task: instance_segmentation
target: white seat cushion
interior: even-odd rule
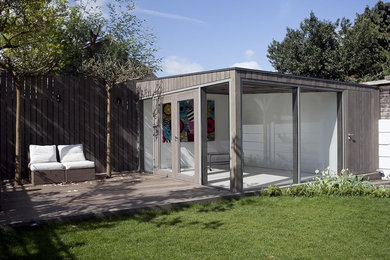
[[[64,166],[61,163],[57,162],[50,162],[48,163],[38,163],[30,164],[29,167],[31,171],[41,171],[58,170],[64,170]]]
[[[54,145],[30,145],[29,147],[30,157],[29,168],[31,164],[40,163],[57,162],[56,150],[56,146]]]
[[[63,162],[62,164],[65,168],[66,170],[75,169],[80,169],[93,168],[95,167],[95,163],[93,161],[83,160],[85,161],[68,162]]]
[[[85,161],[86,159],[84,155],[83,149],[83,145],[81,144],[77,144],[73,145],[58,145],[58,147],[60,159],[61,162],[68,162]]]

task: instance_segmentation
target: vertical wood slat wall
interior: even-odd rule
[[[106,126],[106,109],[105,92],[103,88],[98,86],[93,82],[82,78],[67,76],[55,76],[53,77],[33,77],[26,79],[23,89],[21,104],[21,124],[22,178],[29,178],[28,167],[28,148],[30,144],[46,145],[75,144],[79,143],[83,144],[86,158],[95,162],[96,166],[96,172],[105,172]],[[112,92],[112,155],[113,171],[132,171],[138,169],[137,135],[138,124],[137,111],[137,97],[135,89],[135,84],[127,83],[114,88]],[[16,92],[11,78],[4,73],[0,75],[0,172],[1,179],[12,179],[14,175],[14,152]]]
[[[374,172],[378,167],[378,121],[380,112],[379,95],[379,91],[375,90],[362,91],[354,90],[348,90],[345,95],[346,99],[345,110],[346,108],[345,119],[345,167],[355,172],[360,173]],[[348,138],[348,134],[352,134],[350,138]]]

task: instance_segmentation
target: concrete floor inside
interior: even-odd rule
[[[244,166],[243,178],[243,182],[244,190],[248,190],[257,189],[261,188],[266,187],[272,184],[280,186],[292,184],[293,180],[292,170],[285,170],[265,168],[256,167]],[[228,165],[219,165],[208,169],[208,182],[210,186],[222,188],[226,189],[230,189],[230,171]],[[317,176],[315,173],[301,172],[301,182],[306,182],[310,181]]]

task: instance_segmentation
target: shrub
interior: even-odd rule
[[[282,195],[282,191],[281,188],[273,184],[271,185],[266,189],[262,191],[262,195],[268,196],[271,197],[281,196]]]
[[[287,188],[283,193],[289,196],[303,196],[310,197],[318,195],[327,195],[350,196],[368,196],[386,198],[390,198],[390,188],[376,187],[369,182],[364,180],[363,177],[355,175],[347,169],[343,169],[338,173],[331,171],[329,167],[322,171],[321,170],[321,176],[316,177],[313,182],[307,183],[297,186]],[[317,169],[316,174],[320,173]]]

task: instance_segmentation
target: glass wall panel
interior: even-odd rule
[[[300,104],[301,110],[301,182],[311,180],[314,175],[315,170],[324,170],[329,166],[331,170],[337,171],[337,92],[314,92],[302,89],[301,92]]]
[[[242,98],[242,118],[243,148],[244,158],[243,181],[244,189],[253,189],[271,185],[269,184],[282,185],[291,184],[293,180],[293,127],[292,104],[292,94],[291,89],[286,88],[275,93],[275,90],[269,89],[258,85],[257,89],[252,89],[249,91],[255,93],[245,93],[245,88]],[[265,93],[257,93],[254,91],[262,91]]]
[[[152,100],[148,99],[143,101],[143,105],[144,125],[144,138],[144,168],[146,172],[153,172],[153,129],[153,121]]]
[[[195,175],[194,158],[194,151],[195,133],[194,108],[194,101],[195,100],[191,99],[186,100],[178,101],[178,114],[179,112],[178,119],[179,121],[177,125],[179,135],[178,139],[179,163],[179,173],[187,175],[194,176]]]
[[[207,101],[207,165],[207,176],[209,185],[223,188],[230,189],[230,136],[229,113],[229,97],[228,92],[217,87],[208,89],[208,91],[216,93],[209,93],[206,95]],[[223,94],[217,94],[219,93],[225,93]]]

